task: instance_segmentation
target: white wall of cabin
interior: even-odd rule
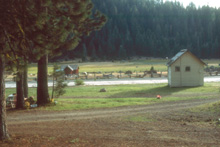
[[[203,64],[202,64],[189,53],[186,53],[180,57],[176,62],[171,65],[168,69],[170,68],[171,72],[168,73],[168,82],[171,87],[191,86],[200,86],[204,85],[204,76],[203,72],[204,68]],[[175,66],[180,66],[180,72],[176,72],[175,70]],[[187,66],[190,66],[190,70],[189,72],[185,71],[185,67]]]

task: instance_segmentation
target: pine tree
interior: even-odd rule
[[[127,55],[126,51],[123,46],[124,45],[120,45],[119,51],[118,54],[119,59],[126,59]]]
[[[6,42],[5,33],[4,27],[5,27],[4,23],[7,17],[6,15],[5,8],[3,7],[7,6],[5,2],[6,1],[0,1],[0,21],[0,140],[4,140],[9,138],[8,129],[7,131],[6,114],[6,106],[5,89],[5,79],[4,75],[5,71],[5,57],[7,53],[8,50],[7,50],[5,42]]]
[[[55,44],[52,49],[48,48],[46,49],[50,51],[49,54],[53,56],[55,55],[59,55],[63,49],[74,49],[78,44],[81,37],[81,36],[85,35],[89,35],[91,31],[98,30],[104,25],[106,21],[106,17],[103,15],[98,11],[97,10],[93,16],[91,18],[93,5],[90,0],[80,1],[65,1],[65,4],[62,0],[58,3],[63,5],[62,6],[58,11],[62,14],[62,18],[61,21],[63,19],[62,23],[63,25],[61,35],[61,42],[57,42],[60,44]],[[46,90],[47,85],[46,82],[41,84],[39,82],[38,85],[45,88],[38,91],[39,96],[43,89],[45,91],[45,95],[41,97],[37,97],[43,99],[48,99],[48,98],[46,94],[48,90]],[[41,77],[46,76],[47,76],[46,70],[45,72],[41,74],[39,73]],[[57,30],[51,32],[54,34],[57,34]],[[38,66],[45,66],[45,64],[38,64]],[[59,38],[59,36],[56,36],[55,39]],[[57,12],[53,15],[59,14]],[[60,29],[60,26],[56,28]],[[62,8],[64,7],[65,9]]]
[[[32,2],[30,1],[26,1],[23,13],[25,14],[26,18],[30,18],[32,20],[31,22],[24,19],[20,19],[21,23],[21,27],[30,46],[31,47],[29,56],[35,56],[38,61],[38,83],[37,96],[39,105],[49,102],[49,98],[47,82],[47,65],[48,61],[47,55],[54,56],[60,55],[62,50],[70,49],[74,49],[78,44],[82,35],[88,35],[91,31],[100,29],[102,25],[106,22],[106,19],[98,10],[91,18],[93,5],[90,0],[78,1],[62,1],[64,0],[54,1],[48,0],[46,1],[36,1]]]
[[[82,61],[85,62],[87,61],[87,49],[85,44],[83,44],[83,48],[82,57]]]
[[[53,72],[52,74],[53,78],[53,82],[52,95],[52,100],[55,96],[57,98],[62,95],[65,94],[66,90],[65,92],[65,88],[67,85],[68,84],[64,83],[64,71],[61,71],[59,66],[55,64],[53,68]],[[55,82],[56,80],[56,84]]]
[[[4,55],[0,54],[0,140],[4,140],[9,138],[8,129],[7,131],[6,115],[6,107],[5,90],[4,73],[5,69],[5,64],[4,57],[5,59]],[[0,49],[2,49],[2,46],[0,46]]]
[[[91,60],[94,61],[98,60],[97,59],[96,51],[94,47],[92,50]]]
[[[104,51],[101,56],[97,53],[99,57],[107,56],[109,59],[118,54],[119,46],[123,41],[125,49],[128,55],[137,55],[154,57],[161,56],[161,57],[172,56],[182,48],[187,48],[194,52],[197,56],[201,51],[201,47],[208,43],[208,48],[203,49],[210,54],[205,54],[206,58],[210,56],[215,56],[218,49],[209,52],[217,37],[220,42],[220,31],[219,27],[220,23],[220,9],[208,7],[206,6],[197,8],[193,3],[189,4],[185,9],[179,2],[167,2],[152,0],[147,0],[143,1],[137,0],[126,0],[116,1],[118,0],[107,1],[93,0],[95,6],[109,17],[109,20],[105,27],[100,31],[91,35],[92,36],[86,38],[85,43],[89,50],[88,43],[91,39],[97,49],[99,45]],[[199,49],[197,46],[197,40],[196,36],[199,37],[200,42]],[[128,33],[130,37],[129,42],[125,41]],[[82,48],[77,48],[78,53],[82,51]],[[158,47],[157,42],[159,42],[161,46]],[[158,55],[158,51],[162,53]],[[143,40],[139,40],[140,37]]]
[[[16,108],[24,108],[24,95],[23,82],[25,81],[23,78],[23,72],[25,64],[25,60],[27,56],[28,58],[28,53],[29,49],[27,47],[27,43],[25,35],[24,29],[23,29],[26,22],[22,18],[26,16],[25,10],[26,10],[24,7],[25,1],[14,1],[8,0],[10,1],[2,1],[7,7],[3,8],[5,13],[3,13],[3,19],[0,23],[2,27],[4,36],[8,45],[8,55],[10,58],[11,64],[9,65],[17,67],[16,68],[16,72],[15,70],[16,75],[17,103]],[[26,87],[26,91],[27,93],[27,89]]]

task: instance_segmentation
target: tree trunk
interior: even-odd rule
[[[24,94],[24,97],[27,98],[28,98],[28,68],[27,61],[25,61],[25,65],[24,69],[23,80]]]
[[[54,87],[55,87],[55,79],[53,74],[53,86],[52,86],[52,97],[51,97],[53,99],[54,98]],[[53,73],[54,74],[54,73]]]
[[[5,93],[5,89],[4,74],[4,65],[5,67],[4,61],[4,57],[0,55],[0,140],[4,140],[9,138],[8,131],[7,132],[6,116],[6,106]]]
[[[23,80],[23,76],[22,72],[18,71],[17,76],[16,82],[16,86],[17,98],[16,109],[23,109],[24,107],[24,95]]]
[[[38,85],[37,88],[37,104],[39,105],[43,105],[49,103],[49,99],[48,86],[48,77],[47,79],[48,72],[47,68],[48,64],[48,55],[46,55],[42,57],[41,58],[38,62],[38,70],[37,81]]]

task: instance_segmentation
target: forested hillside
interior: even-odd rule
[[[204,58],[220,58],[220,9],[205,6],[198,8],[192,3],[185,8],[178,2],[162,2],[159,0],[92,0],[96,8],[98,9],[108,17],[108,21],[101,31],[95,32],[88,37],[85,37],[79,46],[75,50],[64,53],[65,58],[72,59],[79,57],[85,59],[88,55],[94,60],[102,60],[123,59],[134,56],[159,57],[171,57],[181,49],[186,48],[190,50],[199,57]]]

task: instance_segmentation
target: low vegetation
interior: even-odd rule
[[[189,110],[192,114],[193,112],[195,116],[199,116],[203,115],[208,116],[205,119],[205,121],[209,121],[216,122],[219,126],[220,128],[220,102],[215,102],[217,103],[212,103],[206,104],[199,106],[196,107]],[[218,118],[215,117],[218,116]]]
[[[192,109],[191,108],[191,112],[206,112],[209,113],[207,112],[216,113],[220,114],[220,102],[216,102],[218,103],[212,103],[199,106]]]
[[[77,79],[74,81],[76,86],[83,85],[84,85],[84,81],[80,79]]]
[[[39,108],[46,110],[69,110],[86,109],[101,108],[114,107],[136,105],[144,105],[161,102],[182,100],[197,99],[214,98],[219,97],[219,89],[220,83],[206,83],[205,86],[199,87],[195,87],[189,88],[191,87],[179,88],[171,88],[166,85],[168,84],[154,84],[132,85],[123,85],[101,86],[81,86],[67,87],[66,92],[63,96],[55,100],[58,104],[55,106]],[[35,88],[30,88],[29,92],[32,96],[36,97]],[[6,89],[6,94],[8,95],[15,92],[15,89]],[[105,88],[108,92],[100,92],[101,88]],[[162,98],[160,100],[156,99],[157,95],[161,95]],[[51,93],[51,88],[50,91]]]
[[[146,59],[134,60],[115,61],[111,62],[93,62],[79,63],[76,61],[68,61],[60,63],[60,65],[63,64],[75,64],[79,65],[80,68],[80,72],[118,72],[122,71],[125,72],[129,70],[133,72],[138,71],[138,72],[143,71],[150,70],[152,66],[153,66],[156,71],[167,71],[167,68],[166,63],[169,61],[165,59],[148,59],[144,58]],[[37,72],[37,68],[36,64],[30,64],[28,70],[29,74],[34,75],[36,76]],[[203,61],[209,65],[209,66],[213,66],[218,67],[220,62],[220,61],[215,59],[216,60],[205,60]],[[53,71],[53,64],[49,64],[48,68],[48,72],[50,75]]]

